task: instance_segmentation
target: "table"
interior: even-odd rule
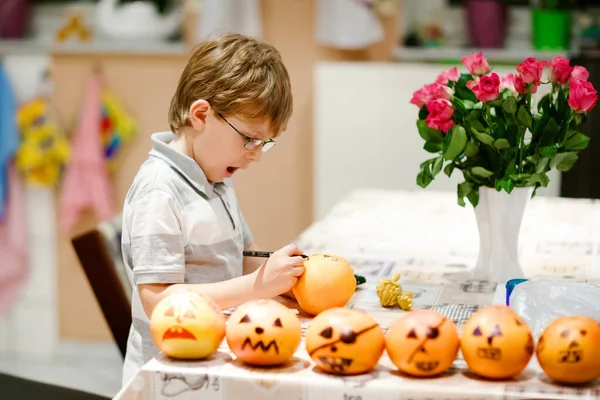
[[[322,220],[316,222],[298,237],[297,244],[307,254],[322,252],[340,255],[348,259],[357,273],[367,277],[367,284],[361,286],[347,306],[364,311],[376,319],[385,330],[403,311],[380,307],[375,290],[378,279],[400,272],[402,287],[415,293],[413,309],[433,309],[441,312],[456,323],[459,330],[472,312],[503,299],[497,296],[498,282],[469,280],[469,271],[474,267],[477,257],[478,239],[475,218],[471,207],[460,208],[453,193],[426,191],[403,192],[376,190],[357,190],[346,197]],[[145,365],[140,373],[117,395],[116,399],[189,399],[196,398],[220,400],[240,399],[331,400],[386,400],[444,398],[453,399],[527,398],[532,399],[600,399],[600,383],[584,387],[567,387],[554,384],[541,371],[534,357],[525,371],[511,380],[498,382],[483,380],[470,374],[460,354],[453,367],[447,374],[431,379],[414,379],[398,373],[385,353],[377,367],[368,374],[351,377],[338,377],[325,374],[315,368],[302,343],[291,362],[284,366],[271,369],[248,367],[235,360],[224,341],[218,352],[208,360],[188,362],[171,360],[161,354]],[[528,205],[523,222],[520,243],[521,260],[527,277],[552,278],[600,283],[600,203],[592,200],[535,197]],[[298,311],[304,331],[311,318]],[[278,299],[296,310],[296,303],[288,299]]]

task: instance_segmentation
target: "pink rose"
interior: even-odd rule
[[[527,84],[520,75],[516,75],[514,79],[514,86],[516,91],[521,94],[527,94],[528,92]],[[530,87],[529,91],[530,90],[532,94],[536,93],[541,83],[541,81],[539,81],[529,85]]]
[[[498,75],[496,73],[492,73],[489,75],[477,77],[475,81],[469,81],[466,86],[471,89],[479,101],[488,102],[494,100],[498,97],[499,93],[500,80]]]
[[[598,98],[598,95],[591,82],[579,80],[576,80],[571,82],[567,101],[570,107],[576,112],[581,113],[590,111],[595,105]]]
[[[501,92],[506,89],[508,89],[516,96],[518,93],[515,87],[515,81],[516,75],[511,73],[502,76],[500,79],[499,91]]]
[[[519,75],[525,83],[536,83],[541,81],[542,74],[545,67],[547,63],[546,61],[537,61],[535,57],[530,57],[525,59],[523,63],[517,65],[516,68],[519,73]]]
[[[485,75],[490,71],[490,67],[487,61],[482,52],[477,52],[471,55],[463,57],[461,60],[471,75]]]
[[[573,68],[570,64],[569,60],[559,56],[556,56],[548,66],[549,72],[549,81],[560,84],[566,84],[569,80]]]
[[[443,132],[447,132],[455,123],[452,119],[454,112],[454,108],[451,102],[445,99],[435,99],[437,100],[432,100],[427,103],[427,108],[429,112],[426,121],[427,126],[433,129],[439,129]]]
[[[457,82],[459,78],[459,75],[457,67],[452,68],[442,72],[438,77],[436,81],[438,83],[443,85],[447,85],[449,80],[450,81]]]
[[[518,93],[522,94],[526,94],[530,92],[527,91],[527,86],[529,86],[529,90],[530,90],[532,94],[537,92],[537,88],[543,83],[540,81],[536,82],[528,85],[523,79],[520,75],[516,75],[515,78],[515,89]]]
[[[574,66],[572,71],[571,74],[571,80],[573,81],[578,80],[583,81],[587,81],[589,77],[589,73],[585,67],[579,66]]]
[[[410,103],[415,105],[420,108],[431,100],[439,99],[440,98],[449,100],[452,96],[452,93],[449,87],[442,85],[438,83],[433,83],[431,84],[427,84],[417,91],[413,93],[413,96]]]

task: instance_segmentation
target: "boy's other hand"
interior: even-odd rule
[[[299,277],[304,271],[302,252],[296,245],[289,244],[274,252],[271,256],[256,272],[256,282],[261,293],[264,293],[265,298],[277,296],[290,290],[296,283]]]

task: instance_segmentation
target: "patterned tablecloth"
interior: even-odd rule
[[[415,293],[413,309],[435,309],[456,322],[459,330],[473,311],[488,305],[503,302],[501,283],[470,280],[469,272],[475,265],[478,248],[478,235],[472,207],[459,208],[454,194],[428,191],[402,192],[365,190],[354,192],[336,206],[324,219],[313,224],[299,238],[297,243],[307,255],[322,252],[343,256],[349,260],[356,272],[367,277],[367,284],[360,286],[348,307],[363,310],[376,319],[385,330],[403,311],[381,308],[375,289],[378,279],[400,272],[402,287]],[[452,369],[442,376],[430,379],[411,378],[398,372],[385,353],[377,367],[368,374],[351,377],[337,377],[321,373],[310,360],[302,343],[293,360],[285,366],[273,369],[248,367],[235,359],[224,341],[218,352],[208,360],[189,362],[175,361],[161,355],[150,361],[136,377],[117,395],[116,399],[207,399],[222,400],[245,399],[323,400],[477,399],[600,399],[600,383],[579,387],[560,386],[551,382],[540,370],[534,356],[526,370],[513,379],[497,382],[483,380],[471,374],[460,354]],[[589,200],[537,197],[528,204],[522,226],[520,241],[520,257],[527,277],[559,279],[600,283],[600,203]],[[310,321],[309,317],[298,312],[304,329]],[[280,299],[291,308],[298,309],[296,302]]]

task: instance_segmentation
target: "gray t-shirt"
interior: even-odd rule
[[[126,197],[123,212],[122,251],[129,279],[132,284],[132,325],[130,330],[123,372],[123,385],[127,384],[135,375],[141,367],[159,352],[152,340],[149,328],[149,320],[142,306],[137,285],[142,284],[209,283],[227,280],[241,276],[243,271],[243,248],[252,242],[252,235],[239,208],[234,190],[230,180],[214,184],[208,181],[203,171],[194,160],[166,145],[175,136],[170,131],[152,134],[153,147],[148,158],[141,166]]]

